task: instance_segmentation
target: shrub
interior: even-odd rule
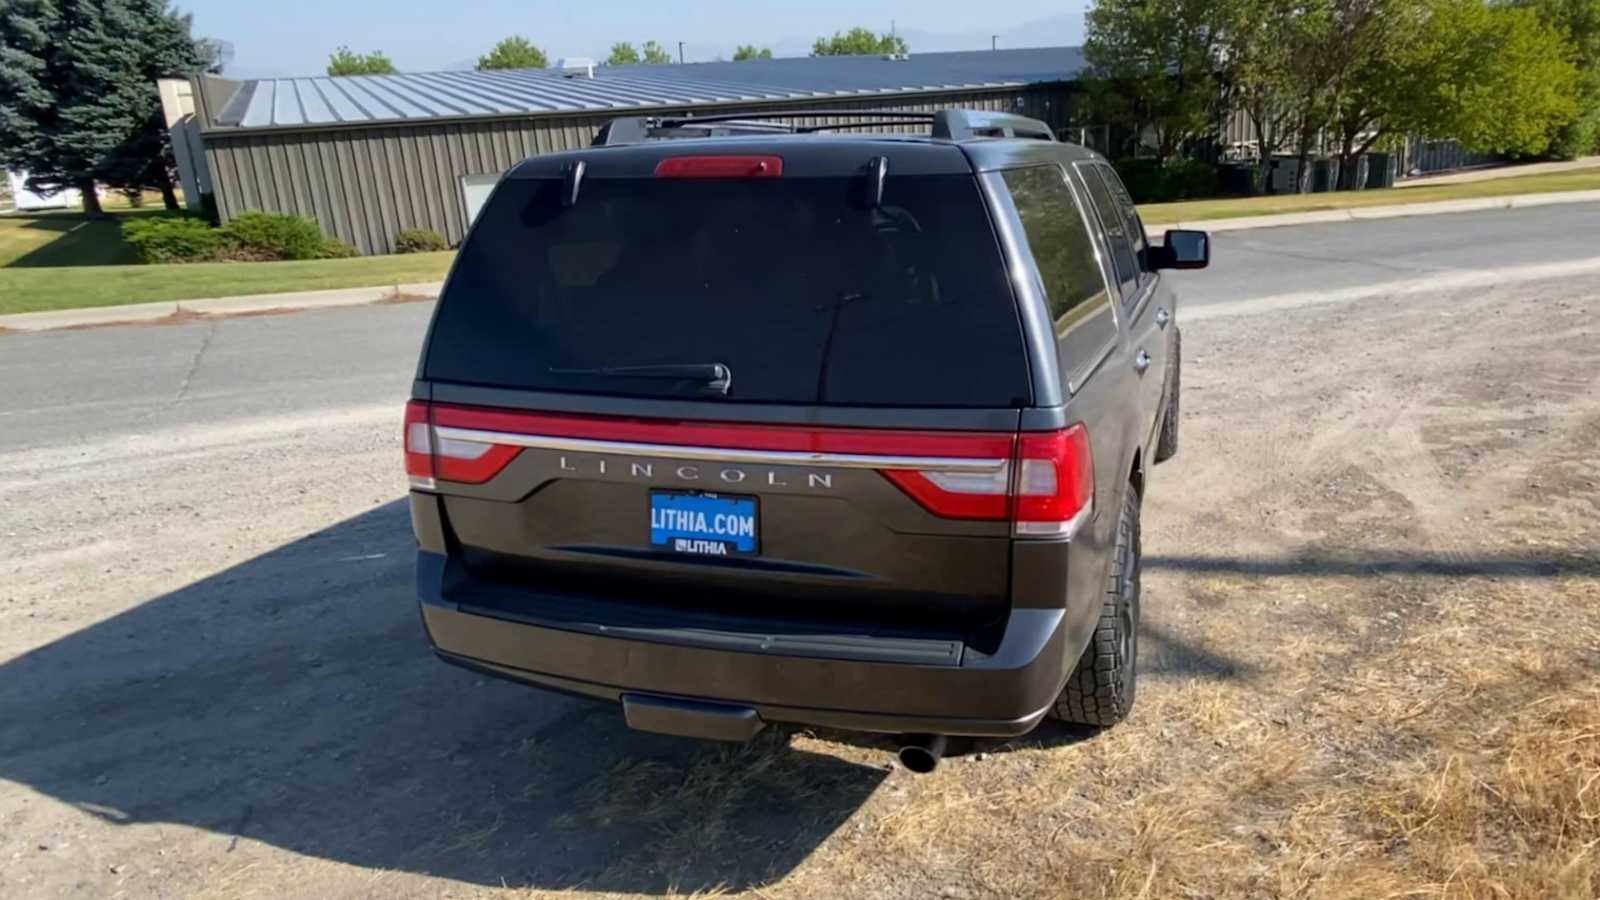
[[[1162,176],[1166,191],[1172,200],[1200,199],[1215,196],[1218,190],[1219,177],[1215,166],[1195,160],[1175,159],[1168,162],[1162,169]]]
[[[395,242],[395,253],[402,254],[444,251],[450,248],[444,237],[429,229],[404,229],[397,234]]]
[[[1570,160],[1593,153],[1600,152],[1600,107],[1598,107],[1559,129],[1553,138],[1549,153],[1552,158]]]
[[[339,240],[330,238],[325,241],[321,258],[332,259],[352,258],[359,255],[359,251],[350,244]]]
[[[1125,158],[1115,162],[1114,166],[1136,204],[1167,201],[1160,163],[1152,159]]]
[[[1153,159],[1122,159],[1113,164],[1136,203],[1152,203],[1211,197],[1217,194],[1219,182],[1216,167],[1208,163],[1185,159],[1171,159],[1164,166]]]
[[[219,259],[226,247],[226,239],[222,232],[200,218],[184,216],[133,217],[121,224],[122,237],[134,250],[142,263],[190,262]]]
[[[291,215],[259,212],[246,212],[234,218],[220,229],[230,245],[228,258],[244,260],[306,260],[324,258],[327,252],[327,241],[316,222],[309,219]]]

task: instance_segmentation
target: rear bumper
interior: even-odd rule
[[[1016,736],[1032,730],[1054,702],[1094,624],[1093,616],[1070,615],[1068,609],[1016,609],[994,654],[963,653],[958,661],[937,665],[743,651],[605,635],[593,628],[582,631],[472,612],[446,598],[449,563],[442,554],[419,553],[418,586],[423,623],[435,651],[447,662],[547,689],[615,703],[641,696],[724,706],[742,713],[752,709],[763,723],[785,723],[885,733],[931,733],[980,736]]]

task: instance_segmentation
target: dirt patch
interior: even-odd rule
[[[410,598],[409,546],[392,423],[331,424],[81,467],[50,453],[0,463],[0,584],[0,895],[261,896],[284,891],[327,897],[622,896],[1255,898],[1262,897],[1594,898],[1600,891],[1600,403],[1600,338],[1586,313],[1600,293],[1596,277],[1207,319],[1187,325],[1183,452],[1151,474],[1146,510],[1142,695],[1131,721],[1100,735],[1046,726],[1023,740],[967,744],[930,777],[895,769],[883,739],[771,729],[747,747],[708,746],[626,731],[616,713],[440,667],[423,648]]]
[[[392,295],[374,302],[378,304],[396,304],[430,302],[437,300],[437,295],[433,294],[410,293],[406,292],[396,292]]]

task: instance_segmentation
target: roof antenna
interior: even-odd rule
[[[888,168],[888,159],[884,156],[875,156],[869,162],[868,167],[869,187],[872,199],[872,207],[877,208],[882,206],[886,179]]]
[[[566,169],[562,197],[562,206],[569,208],[575,206],[577,202],[586,165],[585,161],[579,160],[569,164]]]

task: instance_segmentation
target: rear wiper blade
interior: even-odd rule
[[[731,387],[732,374],[729,367],[721,363],[687,363],[683,364],[661,364],[580,368],[552,368],[548,370],[551,374],[566,375],[663,379],[703,382],[707,390],[726,395]]]

